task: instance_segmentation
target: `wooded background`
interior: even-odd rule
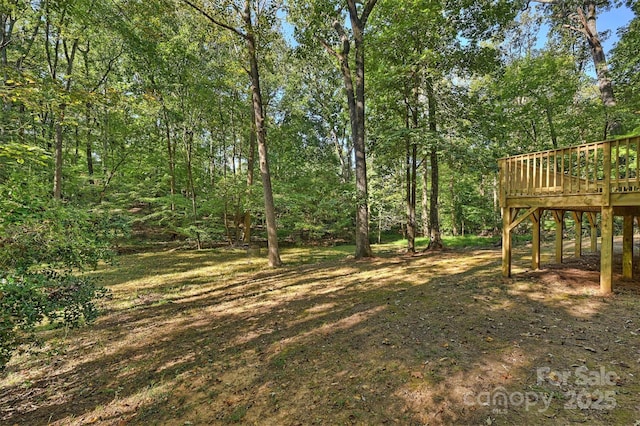
[[[430,236],[431,245],[440,245],[440,234],[492,234],[501,226],[497,198],[497,159],[503,156],[606,139],[640,131],[639,18],[620,30],[614,50],[605,52],[600,41],[615,34],[597,32],[600,12],[623,5],[617,2],[573,1],[554,2],[386,0],[224,0],[209,2],[178,0],[40,0],[2,0],[2,38],[0,42],[0,263],[7,269],[56,262],[72,267],[98,261],[115,239],[130,235],[147,240],[184,239],[195,247],[269,241],[271,265],[279,265],[278,242],[355,241],[357,257],[371,255],[370,245],[389,232],[408,237],[408,250],[415,250],[415,236]],[[625,5],[635,17],[640,6],[633,0]]]

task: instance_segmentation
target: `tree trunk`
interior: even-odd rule
[[[357,212],[356,217],[356,258],[372,257],[372,252],[369,240],[369,229],[368,198],[365,144],[365,73],[364,40],[364,29],[369,15],[377,0],[371,0],[364,5],[361,17],[357,15],[356,0],[347,0],[355,48],[356,83],[355,88],[355,102],[350,107],[350,116],[352,120],[353,141],[355,157],[356,193]]]
[[[426,159],[422,159],[423,166],[422,177],[422,233],[423,237],[429,237],[430,233],[429,225],[428,204],[428,163]]]
[[[94,170],[92,152],[93,148],[92,143],[92,139],[93,135],[92,132],[92,128],[89,124],[91,120],[91,104],[88,103],[86,107],[86,119],[87,127],[86,144],[85,148],[86,156],[87,171],[89,176],[89,184],[94,186],[95,182],[93,178]]]
[[[427,249],[433,250],[442,249],[443,245],[440,232],[439,221],[439,206],[438,202],[439,182],[438,148],[434,142],[430,152],[431,172],[431,181],[432,183],[430,203],[430,212],[429,216],[430,220],[430,241]]]
[[[455,175],[453,172],[452,174],[449,185],[451,201],[451,211],[452,233],[454,236],[458,236],[457,217],[456,211],[457,205],[457,201],[455,191]]]
[[[356,195],[356,229],[355,233],[356,247],[355,258],[373,257],[369,239],[369,218],[365,140],[365,72],[364,49],[364,29],[369,16],[377,0],[362,1],[352,0],[347,0],[352,35],[355,48],[355,89],[353,80],[349,58],[351,43],[349,36],[337,19],[332,25],[340,37],[341,51],[336,51],[324,40],[320,40],[327,51],[338,59],[347,97],[351,129],[351,134],[354,151],[355,161]],[[363,5],[361,14],[359,17],[357,4]]]
[[[416,204],[417,196],[416,198],[417,182],[417,144],[412,142],[411,169],[411,183],[410,206],[410,222],[409,220],[410,227],[409,232],[414,240],[414,252],[415,250],[415,238],[417,234],[416,209]]]
[[[436,103],[432,80],[429,79],[426,84],[427,88],[428,111],[429,121],[429,130],[432,135],[432,141],[430,149],[431,177],[431,187],[430,210],[429,216],[430,218],[430,241],[427,250],[438,250],[443,248],[443,243],[441,237],[439,223],[439,206],[438,202],[439,188],[438,142],[437,136]]]
[[[214,150],[213,136],[209,136],[209,141],[209,185],[211,189],[214,189],[215,183],[215,167],[216,169]]]
[[[280,258],[277,235],[276,218],[268,159],[265,120],[262,99],[256,49],[256,44],[251,15],[250,0],[245,0],[245,7],[243,15],[243,19],[247,30],[246,39],[250,63],[250,72],[253,104],[253,108],[255,115],[255,124],[257,136],[259,163],[264,192],[265,212],[268,241],[268,252],[269,266],[274,267],[282,266],[282,262]]]
[[[170,180],[171,211],[175,211],[175,203],[174,199],[176,191],[175,166],[175,152],[172,141],[168,115],[167,109],[163,104],[163,114],[165,125],[165,134],[167,143],[168,163],[169,164]]]
[[[0,43],[0,63],[3,67],[3,78],[5,82],[8,78],[8,68],[7,47],[10,45],[13,31],[17,18],[5,13],[0,13],[0,25],[2,25]]]
[[[499,185],[498,184],[498,175],[494,173],[493,178],[492,192],[493,202],[493,209],[492,213],[493,221],[493,231],[496,232],[498,231],[501,219],[500,216],[500,210],[498,192]]]
[[[409,253],[415,253],[416,223],[416,191],[417,151],[417,145],[411,141],[410,137],[406,137],[406,195],[407,217],[406,223],[407,237],[408,244],[407,249]],[[418,120],[417,109],[414,109],[412,113],[408,100],[405,99],[406,103],[406,111],[405,124],[407,129],[412,128],[417,128],[418,124]],[[411,114],[411,121],[409,117]]]
[[[359,113],[357,105],[356,96],[349,60],[350,43],[341,27],[338,31],[341,35],[343,39],[343,52],[338,57],[343,78],[347,100],[351,129],[351,135],[355,156],[356,198],[356,228],[355,232],[356,248],[355,258],[370,257],[372,253],[369,244],[368,234],[367,195],[366,160],[366,155],[364,149],[364,140],[361,145],[359,134],[361,130],[364,131],[364,123],[359,122]]]
[[[103,179],[107,179],[108,169],[108,164],[110,160],[110,156],[109,147],[111,141],[110,138],[109,127],[110,129],[108,107],[104,104],[102,111],[102,124],[100,127],[101,131],[100,140],[102,140],[102,152],[100,156],[101,162]],[[105,86],[103,95],[106,95],[108,89]]]
[[[77,165],[79,157],[79,148],[80,142],[79,131],[79,127],[77,124],[74,129],[74,133],[75,139],[74,137],[75,145],[74,150],[73,165]]]
[[[332,127],[331,131],[331,135],[336,151],[339,161],[340,161],[341,175],[342,182],[345,183],[349,182],[351,178],[351,171],[352,167],[351,160],[351,150],[349,149],[345,150],[341,144],[338,129]],[[341,135],[344,136],[344,130]]]
[[[63,158],[63,129],[62,124],[64,120],[65,110],[64,105],[60,105],[60,114],[56,123],[55,124],[55,141],[54,156],[55,160],[54,171],[54,177],[53,194],[55,199],[60,200],[62,197],[62,180]]]
[[[59,107],[59,116],[55,126],[55,148],[54,155],[55,159],[54,178],[54,199],[62,199],[62,183],[63,161],[63,141],[64,133],[63,124],[65,117],[66,103],[61,103]],[[66,81],[65,86],[65,92],[70,93],[72,82],[72,74],[75,57],[78,45],[78,39],[73,42],[70,52],[67,48],[66,42],[63,42],[65,56],[67,60],[65,77]],[[56,79],[56,68],[58,51],[57,50],[58,44],[56,41],[56,58],[54,62],[50,62],[50,71],[52,78]]]
[[[191,199],[192,205],[192,210],[194,226],[197,220],[197,206],[196,193],[193,175],[192,159],[193,155],[193,132],[185,130],[184,135],[186,158],[187,174],[189,195]]]
[[[609,71],[603,47],[597,29],[597,2],[594,0],[584,0],[582,4],[577,7],[577,19],[579,22],[579,26],[574,26],[566,23],[564,27],[569,28],[574,31],[582,34],[585,38],[589,46],[596,73],[601,99],[605,108],[614,107],[616,103],[612,82],[609,76]],[[604,139],[607,139],[609,130],[615,133],[620,132],[620,124],[615,120],[610,122],[607,114]],[[559,0],[533,0],[539,3],[557,5],[561,7],[564,16],[564,3]]]
[[[244,241],[247,245],[251,243],[251,213],[250,206],[251,196],[254,177],[255,148],[256,144],[256,132],[254,126],[255,120],[253,108],[251,114],[253,119],[249,136],[249,150],[247,158],[247,179],[246,202],[244,214]]]
[[[556,133],[555,125],[553,121],[553,113],[551,104],[546,99],[545,104],[545,113],[547,120],[550,132],[552,143],[553,148],[556,149],[558,148],[557,131]]]
[[[92,154],[92,142],[90,136],[89,134],[86,143],[86,155],[87,169],[89,177],[89,184],[94,185],[95,183],[94,179],[93,178],[94,170]]]
[[[222,141],[221,153],[222,163],[222,176],[223,190],[222,199],[224,200],[223,207],[223,218],[225,230],[225,234],[228,242],[231,247],[234,244],[229,225],[229,208],[228,183],[227,179],[228,175],[228,168],[226,151],[227,151],[225,138],[223,136]]]
[[[412,191],[412,178],[411,167],[412,163],[411,158],[411,144],[408,137],[405,142],[405,181],[406,195],[405,199],[406,207],[407,251],[410,253],[415,253],[415,229],[413,225],[414,223],[412,218],[412,214],[415,215],[415,205],[412,209],[411,197]]]
[[[355,116],[357,131],[354,141],[356,184],[357,213],[356,218],[356,258],[372,257],[369,239],[368,194],[366,164],[365,139],[364,71],[364,53],[362,36],[355,38],[356,42],[356,89]]]
[[[604,51],[599,36],[596,25],[597,14],[596,9],[596,0],[589,0],[584,3],[583,8],[578,8],[578,14],[583,28],[583,32],[588,42],[596,71],[597,79],[602,101],[605,107],[612,107],[616,105],[616,102]]]

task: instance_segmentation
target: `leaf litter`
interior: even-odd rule
[[[125,255],[118,265],[97,271],[114,293],[96,325],[74,331],[42,330],[45,347],[16,357],[0,378],[0,423],[69,425],[350,424],[533,424],[544,423],[633,424],[640,419],[640,343],[636,337],[640,320],[640,282],[622,283],[611,297],[599,297],[597,269],[582,269],[579,260],[533,272],[526,271],[526,252],[520,253],[521,265],[513,280],[500,277],[500,253],[496,250],[455,250],[408,257],[381,251],[374,260],[354,262],[343,257],[317,256],[329,259],[309,264],[298,261],[310,255],[301,249],[288,249],[282,257],[292,266],[270,271],[259,258],[247,263],[245,254],[226,251],[164,252]]]

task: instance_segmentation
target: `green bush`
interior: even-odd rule
[[[35,273],[0,273],[0,370],[4,367],[17,347],[23,344],[29,344],[37,341],[34,331],[36,326],[46,320],[53,326],[63,325],[69,327],[75,327],[94,321],[98,314],[94,300],[107,296],[107,289],[96,286],[93,281],[67,274],[63,275],[51,270]]]
[[[111,260],[114,254],[110,247],[112,238],[123,232],[122,221],[103,212],[90,212],[74,205],[51,199],[48,194],[38,193],[37,188],[0,185],[0,211],[4,212],[0,219],[0,370],[4,368],[14,351],[20,346],[36,343],[35,329],[41,323],[57,326],[74,327],[93,321],[98,315],[96,300],[106,295],[106,289],[99,287],[91,280],[75,273],[89,267],[95,267],[100,260]]]

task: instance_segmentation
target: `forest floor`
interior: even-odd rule
[[[44,347],[15,357],[0,378],[0,424],[17,425],[166,425],[259,424],[269,425],[356,424],[438,425],[445,424],[503,425],[571,424],[640,425],[640,282],[620,283],[609,298],[598,295],[597,256],[591,255],[537,272],[527,271],[530,253],[525,246],[516,248],[513,279],[500,277],[500,249],[490,247],[404,255],[398,246],[378,246],[375,259],[356,261],[351,257],[352,247],[283,249],[284,268],[267,269],[265,259],[234,250],[166,251],[124,255],[115,266],[105,266],[95,273],[112,292],[112,298],[104,303],[105,312],[94,325],[75,330],[41,330]]]

